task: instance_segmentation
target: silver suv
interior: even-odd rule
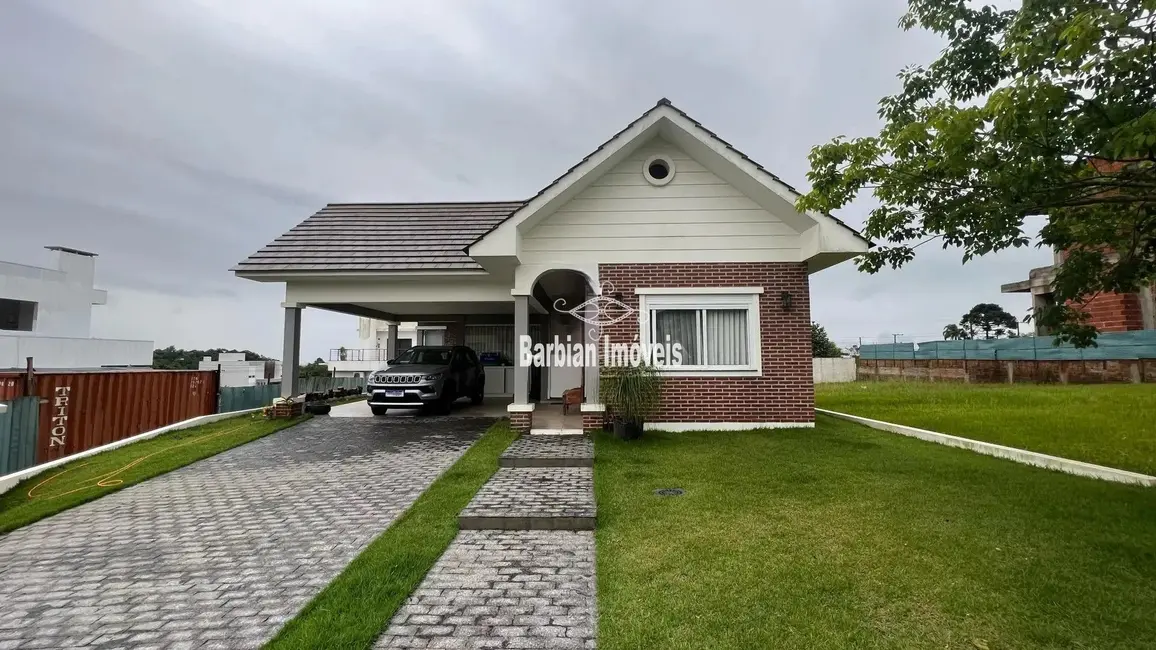
[[[367,385],[367,400],[374,415],[384,415],[388,408],[419,408],[445,414],[449,412],[454,401],[461,397],[469,397],[472,403],[481,404],[484,394],[485,374],[476,354],[471,348],[464,346],[417,346],[407,350],[396,358],[389,360],[387,369],[375,372],[369,377]]]

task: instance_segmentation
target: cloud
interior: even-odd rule
[[[0,5],[0,59],[21,64],[0,66],[0,260],[37,262],[40,245],[62,244],[99,252],[98,279],[110,292],[109,306],[96,309],[97,335],[155,339],[158,345],[246,347],[276,355],[281,337],[280,289],[234,278],[228,268],[330,201],[508,200],[530,196],[664,95],[796,187],[804,187],[809,148],[838,134],[865,135],[877,130],[876,101],[899,87],[894,74],[904,65],[931,60],[941,45],[926,34],[898,30],[903,0],[851,3],[834,0],[759,3],[671,0],[660,5],[614,2],[549,3],[527,0],[391,3],[368,0],[227,0],[84,2],[65,0],[8,0]],[[1049,261],[1046,251],[1014,250],[960,268],[958,255],[926,246],[910,269],[867,276],[844,264],[812,278],[814,314],[840,341],[885,332],[933,333],[978,301],[994,300],[1021,314],[1023,297],[998,295],[998,287]],[[305,357],[355,342],[354,318],[308,311],[303,330]],[[840,217],[860,225],[866,208],[856,205]]]

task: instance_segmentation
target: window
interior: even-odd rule
[[[645,343],[679,343],[682,347],[682,362],[680,366],[667,368],[671,374],[748,376],[761,374],[761,359],[758,301],[761,287],[748,288],[678,289],[637,289],[640,296],[640,308],[644,315],[640,320],[641,338]]]
[[[667,157],[662,155],[656,155],[648,158],[643,165],[643,174],[648,183],[657,186],[662,186],[671,182],[675,173],[675,167],[673,161]]]
[[[35,322],[38,303],[27,301],[7,299],[0,299],[0,330],[27,331],[33,331]]]

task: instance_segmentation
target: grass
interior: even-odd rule
[[[267,644],[266,648],[279,649],[348,648],[370,648],[386,627],[396,610],[417,586],[457,534],[457,516],[478,490],[497,469],[499,456],[517,436],[505,420],[494,425],[449,469],[436,480],[401,517],[376,539]]]
[[[103,496],[297,424],[307,418],[268,420],[257,414],[240,416],[167,434],[74,461],[31,477],[0,496],[0,535]]]
[[[845,384],[823,384],[816,386],[818,407],[950,434],[1156,476],[1156,385],[987,385],[914,382],[857,382]]]
[[[601,434],[596,440],[597,562],[600,650],[710,648],[957,648],[969,650],[1156,647],[1156,490],[1074,477],[899,436],[820,416],[816,428],[749,432],[649,433],[639,442],[622,442]],[[684,487],[684,497],[657,497],[651,491],[664,487]]]

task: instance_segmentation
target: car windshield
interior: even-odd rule
[[[410,364],[431,365],[448,365],[451,353],[450,349],[410,348],[397,357],[394,361],[394,365],[406,365]]]

